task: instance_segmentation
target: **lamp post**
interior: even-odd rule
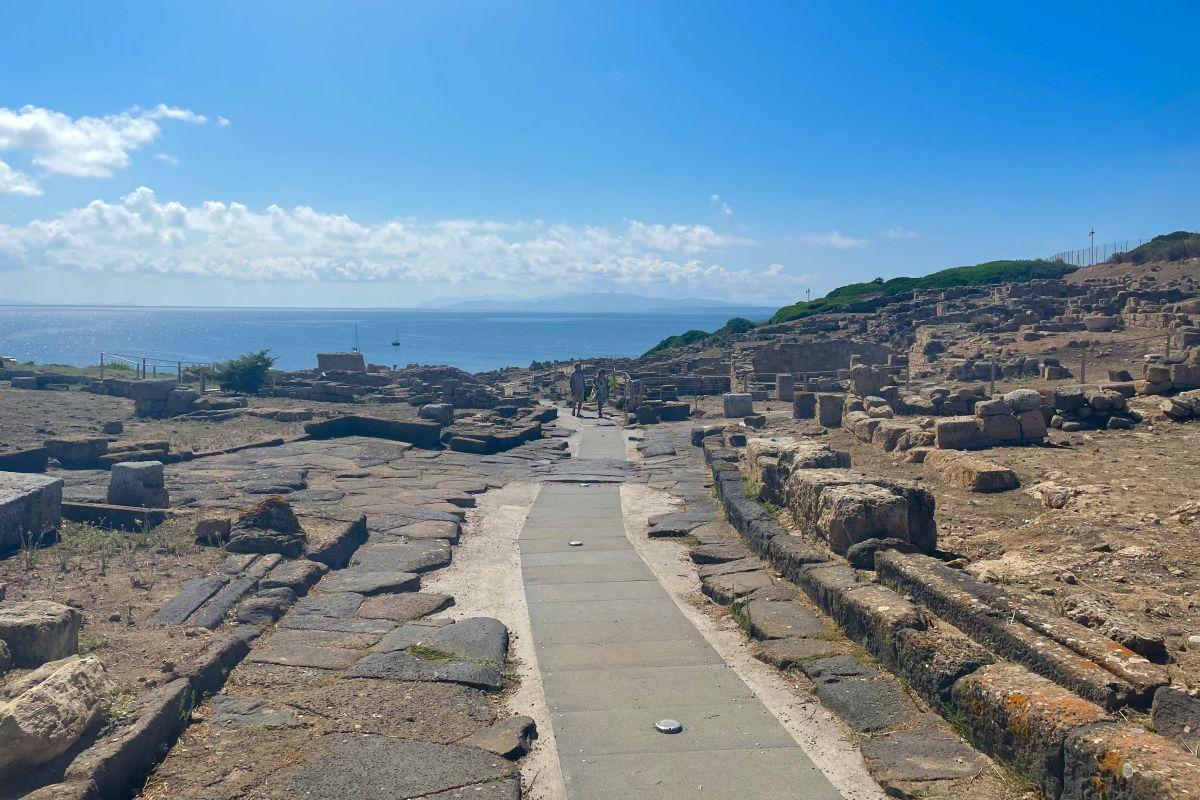
[[[1089,230],[1090,248],[1089,262],[1089,266],[1094,265],[1094,237],[1095,233],[1094,228]]]

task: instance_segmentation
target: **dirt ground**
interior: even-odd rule
[[[195,545],[189,520],[171,520],[146,533],[104,530],[79,523],[65,522],[58,541],[39,548],[25,548],[0,561],[0,583],[7,583],[6,601],[49,600],[65,603],[80,610],[85,617],[80,636],[80,652],[102,654],[108,672],[122,692],[135,694],[170,680],[171,665],[179,665],[207,645],[207,637],[196,633],[189,637],[164,628],[147,626],[148,617],[177,592],[181,582],[209,573],[226,553],[222,551]]]
[[[124,433],[115,438],[130,441],[168,441],[173,452],[188,450],[195,452],[218,450],[278,437],[289,438],[304,434],[304,422],[282,422],[247,414],[224,421],[176,418],[161,420],[143,420],[134,418],[132,400],[77,391],[37,391],[14,389],[0,384],[0,452],[40,445],[47,438],[81,435],[101,435],[105,422],[117,421],[124,422]],[[408,403],[356,405],[295,400],[286,398],[254,397],[249,399],[248,412],[266,409],[305,409],[320,417],[360,412],[391,419],[412,419],[418,411]]]

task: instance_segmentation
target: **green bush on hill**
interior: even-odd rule
[[[248,394],[258,394],[266,384],[269,371],[278,359],[269,355],[269,350],[263,350],[256,353],[249,353],[239,357],[216,365],[215,370],[215,379],[222,390],[240,392]]]
[[[1128,263],[1137,264],[1161,261],[1174,261],[1200,257],[1200,233],[1177,231],[1172,233],[1158,236],[1146,243],[1128,252],[1115,254],[1109,259],[1109,263]]]
[[[705,342],[716,344],[727,340],[729,336],[744,333],[754,328],[754,323],[750,320],[743,317],[736,317],[730,319],[724,326],[711,334],[702,330],[697,329],[689,330],[682,334],[671,336],[664,339],[642,356],[647,356],[657,353],[690,345],[699,342]]]
[[[885,304],[898,295],[917,290],[940,289],[967,286],[976,286],[1061,277],[1073,271],[1077,268],[1063,263],[1037,259],[1033,260],[1005,260],[947,269],[918,278],[900,277],[884,281],[881,277],[870,282],[847,285],[834,290],[824,297],[783,307],[772,316],[770,323],[778,324],[822,313],[871,311]]]

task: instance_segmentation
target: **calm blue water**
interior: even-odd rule
[[[0,354],[23,360],[84,366],[98,363],[100,351],[184,361],[215,362],[267,347],[277,357],[280,370],[315,368],[317,352],[344,351],[354,346],[357,324],[359,345],[370,364],[448,364],[474,372],[541,361],[593,356],[638,356],[665,337],[691,329],[715,330],[737,314],[757,319],[770,313],[731,309],[688,313],[563,315],[546,313],[433,311],[412,310],[0,307]],[[389,344],[394,338],[402,343],[396,348]]]

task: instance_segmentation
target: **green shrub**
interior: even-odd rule
[[[1110,259],[1110,263],[1128,263],[1137,264],[1162,261],[1174,261],[1200,257],[1200,233],[1177,231],[1172,233],[1158,236],[1146,243],[1128,252],[1115,254]]]
[[[215,379],[222,390],[240,392],[248,394],[258,394],[266,384],[269,371],[278,359],[269,355],[269,350],[263,350],[256,353],[249,353],[239,357],[216,365],[215,370]]]
[[[731,335],[744,333],[754,328],[755,324],[751,320],[741,317],[730,318],[723,327],[710,334],[702,330],[694,329],[679,335],[668,337],[659,342],[656,346],[642,355],[646,356],[656,353],[690,345],[699,342],[706,342],[712,344],[718,344],[724,342]]]

